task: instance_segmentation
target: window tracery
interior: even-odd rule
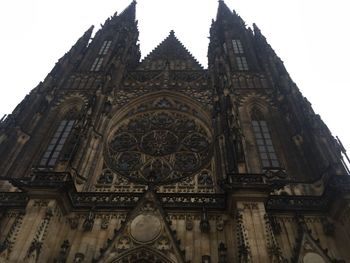
[[[253,109],[251,116],[253,132],[255,137],[256,143],[263,168],[278,167],[280,166],[272,140],[269,128],[267,122],[262,115],[257,109]]]
[[[195,112],[190,106],[182,104],[178,105],[173,101],[164,98],[158,100],[153,103],[151,108],[146,104],[141,104],[135,109],[130,111],[122,121],[113,129],[112,134],[107,141],[105,154],[106,164],[111,170],[117,174],[128,178],[135,182],[146,184],[150,183],[165,184],[180,181],[185,178],[196,174],[208,164],[211,156],[211,146],[212,142],[211,135],[203,121],[196,116],[183,111]]]
[[[46,167],[47,166],[51,167],[55,165],[63,148],[66,141],[73,128],[73,126],[75,122],[75,120],[62,120],[59,124],[57,129],[50,141],[50,142],[47,148],[40,161],[40,166]]]

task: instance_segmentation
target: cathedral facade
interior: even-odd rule
[[[0,262],[28,262],[185,263],[286,262],[321,263],[350,262],[350,176],[342,155],[343,149],[290,77],[283,64],[257,26],[249,29],[240,17],[220,0],[216,18],[211,24],[208,54],[208,68],[204,69],[181,43],[172,31],[150,54],[140,61],[137,23],[135,19],[136,2],[132,2],[124,11],[109,18],[91,40],[93,28],[88,29],[59,61],[45,79],[27,95],[14,111],[0,121]]]

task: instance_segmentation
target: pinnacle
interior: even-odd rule
[[[90,37],[92,33],[94,28],[94,25],[91,25],[89,29],[83,34],[85,35],[89,35]]]
[[[219,0],[219,4],[217,14],[217,19],[218,19],[222,16],[232,15],[232,12],[231,11],[223,0]]]
[[[119,17],[123,17],[133,19],[131,20],[135,20],[136,7],[136,3],[138,3],[134,0],[119,14]]]
[[[217,14],[216,21],[229,21],[234,23],[240,26],[245,27],[246,27],[245,23],[241,17],[237,14],[235,10],[233,10],[231,11],[224,1],[225,0],[219,0],[219,2]]]
[[[78,47],[76,46],[83,45],[81,46],[86,47],[91,37],[94,27],[94,25],[93,25],[91,26],[90,26],[88,30],[86,30],[82,36],[81,36],[73,47]]]

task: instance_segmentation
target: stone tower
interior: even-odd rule
[[[210,42],[208,52],[208,69],[204,69],[176,37],[173,31],[147,56],[140,62],[137,23],[135,19],[136,2],[132,2],[124,11],[109,18],[91,40],[93,28],[88,29],[59,61],[48,75],[0,124],[0,262],[87,262],[132,263],[151,262],[166,263],[303,262],[350,262],[350,187],[349,172],[342,158],[343,147],[333,136],[291,79],[282,62],[268,43],[257,26],[248,29],[243,20],[228,8],[223,1],[219,1],[217,16],[210,29]]]

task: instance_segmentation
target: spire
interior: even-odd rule
[[[136,1],[134,0],[124,9],[125,10],[121,12],[118,17],[122,19],[129,19],[131,21],[135,21],[136,15]]]
[[[134,0],[119,14],[116,11],[113,16],[107,19],[104,24],[103,27],[111,25],[117,25],[121,23],[119,22],[135,23],[136,15],[136,1]]]
[[[219,4],[217,14],[217,18],[215,19],[219,20],[219,19],[224,17],[231,16],[232,14],[231,10],[228,7],[223,0],[219,0]]]
[[[232,12],[223,0],[219,0],[219,4],[217,14],[216,21],[223,22],[229,22],[229,21],[237,24],[241,26],[245,27],[245,23],[244,20],[233,10]]]
[[[139,67],[144,69],[151,68],[156,68],[160,70],[164,68],[166,64],[170,64],[170,69],[176,69],[180,70],[185,69],[195,70],[199,70],[204,69],[199,63],[177,38],[174,31],[171,29],[167,38],[160,43],[151,53],[144,58]],[[186,65],[184,69],[183,65]]]
[[[81,51],[86,48],[91,38],[92,33],[94,28],[93,24],[89,29],[85,31],[85,32],[72,47],[70,51],[69,52],[74,50],[75,51]]]
[[[283,62],[271,46],[267,41],[265,37],[262,33],[261,31],[255,23],[253,23],[254,36],[256,44],[256,47],[258,51],[257,54],[260,59],[260,60],[265,61],[266,64],[270,66],[270,69],[272,73],[277,79],[281,76],[279,75],[287,74],[288,76],[288,73],[283,63]]]
[[[94,28],[93,24],[76,42],[71,48],[64,56],[60,58],[53,69],[51,70],[50,75],[54,76],[65,71],[68,69],[67,64],[69,63],[73,65],[76,65],[81,58],[81,56],[86,49],[89,43]]]
[[[260,28],[254,23],[253,24],[253,28],[255,37],[260,40],[264,40],[262,41],[266,42],[266,38],[265,37],[261,32]]]
[[[85,31],[85,32],[77,41],[72,47],[59,61],[66,58],[67,57],[76,57],[85,50],[88,45],[91,38],[92,33],[94,28],[93,24],[89,29]]]
[[[260,53],[265,54],[271,54],[277,57],[276,53],[274,51],[270,45],[267,41],[265,37],[262,33],[258,26],[254,23],[253,22],[254,37],[259,48],[264,50],[265,51]]]

